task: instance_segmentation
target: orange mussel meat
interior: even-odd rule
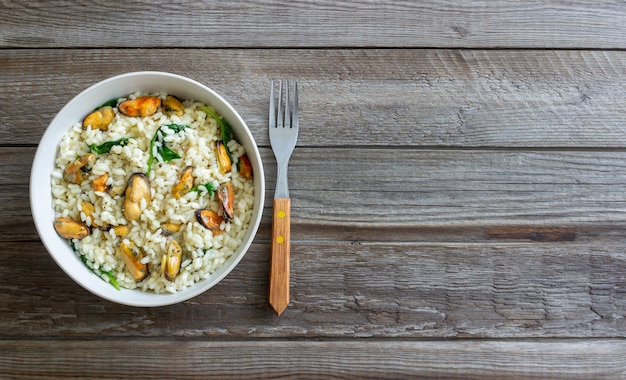
[[[134,99],[130,99],[122,102],[119,106],[120,112],[128,116],[133,117],[143,117],[150,116],[157,112],[158,109],[161,104],[161,98],[154,96],[141,96]]]

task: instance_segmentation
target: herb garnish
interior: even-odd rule
[[[208,193],[209,197],[212,197],[215,190],[215,189],[212,183],[206,183],[204,184],[196,185],[189,190],[190,192],[194,192],[199,191],[200,187],[204,187]]]
[[[168,162],[175,159],[181,158],[181,156],[177,153],[168,148],[163,140],[163,133],[160,129],[164,127],[159,127],[156,131],[150,143],[149,152],[149,158],[147,166],[148,166],[146,174],[149,176],[153,162],[155,158],[154,151],[154,146],[156,141],[158,141],[162,144],[156,148],[158,154],[164,162]],[[171,130],[175,133],[178,133],[188,127],[184,125],[174,124],[169,124],[164,126]]]
[[[94,110],[97,110],[103,107],[108,106],[113,107],[117,106],[118,98],[115,98],[110,100],[95,108]]]
[[[127,144],[129,138],[120,138],[120,139],[113,141],[109,141],[104,143],[100,145],[90,144],[88,145],[91,150],[96,153],[101,154],[108,153],[111,149],[114,146],[118,145],[122,146]]]
[[[216,120],[220,129],[222,140],[229,156],[232,162],[232,154],[228,148],[227,144],[232,138],[232,130],[230,125],[221,117],[214,111],[205,105],[201,105],[200,109]]]

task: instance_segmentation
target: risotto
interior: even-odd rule
[[[242,242],[252,216],[254,197],[252,170],[244,149],[232,136],[229,125],[207,105],[191,100],[181,100],[164,93],[146,94],[134,93],[105,104],[71,127],[60,142],[51,179],[55,217],[54,225],[58,233],[69,241],[76,253],[87,266],[113,286],[159,293],[174,293],[208,277],[235,252]]]

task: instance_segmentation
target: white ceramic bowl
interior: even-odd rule
[[[86,89],[66,104],[54,118],[45,132],[38,146],[31,171],[30,192],[31,209],[36,228],[43,243],[54,260],[73,280],[92,293],[110,301],[126,305],[146,307],[169,305],[187,300],[200,294],[212,287],[230,273],[243,257],[254,239],[260,223],[263,209],[265,188],[263,167],[258,149],[252,134],[244,121],[232,106],[218,94],[206,86],[188,78],[173,74],[160,72],[133,72],[106,79]],[[113,98],[125,96],[136,91],[147,92],[163,91],[183,99],[197,100],[210,105],[231,125],[234,137],[245,149],[253,168],[255,193],[253,215],[242,245],[237,250],[219,269],[208,278],[174,294],[157,294],[138,290],[116,289],[89,270],[75,254],[66,240],[60,237],[53,228],[54,212],[52,208],[51,176],[58,145],[64,135],[74,123],[83,119],[89,111]]]

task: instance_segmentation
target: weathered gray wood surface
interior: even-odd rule
[[[100,368],[97,372],[90,373],[92,379],[128,378],[141,379],[166,378],[186,379],[205,378],[209,374],[217,378],[257,379],[261,377],[286,378],[413,378],[417,373],[422,378],[460,379],[500,379],[504,378],[527,379],[609,379],[622,378],[626,365],[623,354],[626,347],[621,340],[573,340],[566,343],[551,340],[508,342],[464,340],[458,341],[410,341],[394,340],[372,341],[333,341],[329,342],[288,340],[256,341],[231,341],[151,339],[93,340],[31,340],[23,342],[0,341],[0,376],[7,378],[18,376],[29,378],[85,378],[85,368]],[[33,366],[29,364],[42,361],[41,355],[49,359],[46,366]],[[137,361],[135,357],[139,351],[146,360]],[[64,353],[63,360],[57,355],[58,350]],[[146,351],[146,341],[151,347]],[[171,366],[168,361],[178,363]]]
[[[293,154],[290,169],[290,190],[292,197],[294,240],[365,240],[397,242],[452,241],[508,239],[516,233],[514,228],[548,232],[555,227],[565,236],[548,236],[547,240],[582,241],[589,242],[600,237],[603,242],[616,241],[626,236],[623,226],[625,207],[622,190],[626,187],[626,154],[618,151],[541,151],[401,149],[316,148],[302,147]],[[3,184],[7,191],[2,194],[5,217],[0,222],[0,238],[7,240],[38,240],[29,213],[27,172],[36,148],[0,148],[0,157],[11,164],[0,167],[0,178],[8,178]],[[262,156],[267,167],[266,178],[268,188],[274,189],[276,171],[271,150],[261,147]],[[271,201],[271,196],[266,201],[263,231],[270,227]]]
[[[0,35],[0,46],[15,47],[174,47],[319,47],[477,47],[482,48],[505,47],[555,48],[624,48],[626,9],[621,1],[540,1],[499,1],[497,5],[489,1],[402,0],[380,1],[360,0],[274,1],[240,0],[227,2],[169,1],[165,0],[120,2],[106,1],[33,1],[5,0],[1,2],[3,14]]]
[[[0,1],[0,222],[0,378],[117,378],[296,377],[589,378],[625,378],[626,325],[626,110],[626,7],[621,2],[569,1],[530,2],[368,1],[337,2],[320,0],[289,2],[80,2]],[[246,120],[260,148],[265,163],[268,197],[261,227],[248,255],[222,283],[204,294],[182,304],[151,309],[126,307],[98,299],[71,281],[52,261],[35,233],[28,198],[30,167],[39,140],[54,114],[79,91],[108,76],[138,70],[162,70],[184,75],[209,85],[231,102]],[[282,78],[299,80],[302,131],[289,168],[292,203],[292,303],[280,318],[267,305],[267,274],[275,168],[267,134],[268,80]]]
[[[207,84],[232,102],[250,126],[258,143],[263,146],[269,146],[266,130],[269,80],[282,77],[299,80],[302,102],[301,119],[308,127],[301,131],[299,146],[374,146],[488,148],[514,147],[529,148],[621,148],[626,147],[624,101],[626,82],[626,55],[620,51],[482,50],[380,49],[334,50],[156,49],[51,49],[0,50],[0,61],[3,65],[1,88],[6,95],[5,104],[0,110],[0,141],[16,144],[33,144],[39,140],[47,124],[64,103],[91,85],[110,76],[130,71],[159,70],[182,74]],[[37,112],[20,112],[18,120],[14,114],[23,108],[25,103],[37,105]]]
[[[269,242],[260,237],[238,267],[220,284],[206,293],[182,304],[154,309],[130,308],[99,300],[72,282],[46,254],[40,243],[2,243],[5,259],[14,264],[2,266],[0,288],[5,296],[0,305],[0,334],[6,338],[28,337],[99,338],[147,337],[243,339],[298,338],[332,339],[341,338],[511,338],[623,338],[626,325],[622,312],[626,304],[624,253],[620,244],[534,243],[512,242],[470,243],[402,243],[338,241],[311,242],[294,240],[292,247],[292,303],[280,318],[267,305],[267,275]]]

